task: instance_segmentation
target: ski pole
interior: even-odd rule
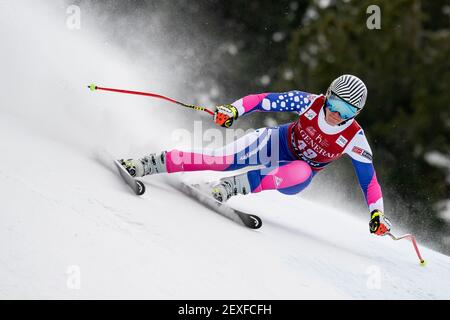
[[[403,239],[409,239],[412,243],[422,266],[426,266],[426,262],[422,257],[419,251],[416,240],[414,236],[410,234],[406,234],[399,237],[394,236],[393,234],[388,232],[389,233],[385,233],[390,236],[393,240],[397,241]]]
[[[128,90],[109,88],[100,87],[94,84],[92,84],[87,87],[92,91],[101,90],[127,94],[140,95],[152,97],[166,100],[167,101],[177,104],[184,107],[190,108],[195,110],[204,111],[211,115],[214,115],[214,112],[204,107],[188,104],[183,103],[168,97],[161,95],[153,93],[145,92],[141,92]]]

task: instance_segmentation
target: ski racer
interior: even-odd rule
[[[318,95],[296,90],[282,93],[265,93],[248,95],[230,104],[216,106],[214,121],[220,126],[229,128],[235,120],[253,112],[296,112],[300,115],[296,121],[275,127],[265,127],[251,132],[221,148],[183,151],[174,149],[170,151],[150,154],[138,159],[121,160],[122,164],[134,178],[159,173],[169,173],[206,170],[223,171],[232,171],[251,166],[262,167],[244,173],[223,178],[211,186],[210,191],[214,198],[222,203],[238,193],[244,195],[269,190],[277,190],[284,194],[291,195],[299,193],[309,185],[316,174],[344,154],[350,156],[370,213],[369,229],[371,233],[382,236],[390,231],[391,224],[384,214],[382,193],[372,161],[372,152],[363,130],[355,119],[364,107],[367,96],[367,88],[361,79],[352,75],[343,75],[333,80],[325,95]]]

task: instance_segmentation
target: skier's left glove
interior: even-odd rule
[[[371,219],[369,223],[370,231],[370,232],[380,236],[382,236],[386,235],[386,233],[390,231],[391,227],[391,222],[384,215],[381,211],[377,210],[373,210],[371,213]]]
[[[227,128],[231,127],[234,119],[235,121],[238,117],[238,113],[237,108],[231,105],[220,105],[222,106],[217,106],[214,115],[214,119],[215,123],[223,127]]]

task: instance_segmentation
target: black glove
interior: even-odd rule
[[[220,105],[222,106],[217,106],[214,115],[214,119],[215,123],[223,127],[228,128],[232,126],[233,120],[237,119],[238,117],[238,113],[237,108],[231,105]]]
[[[371,219],[369,223],[370,232],[380,236],[386,235],[386,233],[390,231],[391,227],[391,223],[384,215],[381,211],[377,210],[373,210],[371,213]]]

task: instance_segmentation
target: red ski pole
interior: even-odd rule
[[[165,96],[153,93],[127,90],[110,88],[106,88],[97,86],[94,84],[92,84],[87,87],[92,91],[100,90],[107,91],[129,94],[146,96],[151,97],[162,99],[179,105],[185,107],[190,108],[195,110],[204,111],[211,115],[214,115],[214,112],[204,107],[194,105],[186,104]]]
[[[426,262],[422,257],[419,251],[418,246],[416,240],[414,236],[410,234],[406,234],[402,236],[398,237],[394,236],[393,234],[388,232],[389,233],[385,233],[390,236],[393,240],[397,241],[403,239],[409,239],[412,243],[422,266],[426,266]]]

